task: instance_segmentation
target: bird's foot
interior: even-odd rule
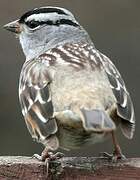
[[[49,157],[48,157],[50,161],[54,161],[60,159],[64,156],[64,154],[60,152],[55,153],[55,154],[51,152],[49,153]]]
[[[126,158],[120,151],[119,153],[115,151],[114,150],[113,154],[110,154],[106,152],[102,152],[100,153],[100,157],[107,158],[113,162],[117,162],[119,160],[125,160]]]
[[[63,153],[59,152],[55,153],[55,154],[51,152],[43,151],[41,155],[35,154],[31,157],[34,158],[38,159],[37,160],[46,162],[47,161],[54,161],[59,159],[63,157],[65,155]]]
[[[62,164],[58,161],[56,161],[64,156],[64,154],[60,152],[55,153],[55,154],[51,152],[48,152],[45,148],[41,155],[35,154],[31,157],[33,158],[37,158],[36,159],[45,163],[46,167],[47,177],[49,176],[49,171],[53,172],[53,174],[57,177],[59,174],[60,169],[61,170],[60,166],[61,168],[60,164]],[[59,166],[59,170],[57,173],[57,170]]]
[[[41,155],[37,154],[32,154],[34,155],[30,158],[35,159],[36,159],[40,161],[43,161]]]
[[[113,143],[114,145],[114,149],[113,154],[109,154],[105,152],[100,153],[100,157],[102,157],[107,158],[113,162],[117,162],[119,160],[125,160],[126,159],[124,155],[123,155],[120,147],[117,141],[117,139],[115,135],[114,131],[110,134],[112,134]]]

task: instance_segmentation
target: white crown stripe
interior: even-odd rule
[[[26,22],[29,21],[35,20],[36,21],[48,21],[49,20],[54,21],[58,20],[58,14],[55,12],[51,13],[48,13],[47,15],[47,13],[33,14],[28,17],[27,16]],[[59,19],[62,19],[66,18],[66,15],[59,15]],[[72,19],[67,17],[67,19],[71,20]]]

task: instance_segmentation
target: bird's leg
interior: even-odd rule
[[[112,158],[113,161],[117,161],[119,159],[125,159],[125,157],[122,153],[120,146],[115,135],[115,134],[114,130],[111,134],[112,134],[112,138],[114,146],[114,150]]]
[[[122,154],[120,146],[115,135],[114,131],[111,132],[113,142],[114,148],[113,154],[109,154],[105,152],[102,152],[100,153],[102,157],[105,157],[110,159],[114,162],[115,162],[119,159],[125,159],[125,156]]]

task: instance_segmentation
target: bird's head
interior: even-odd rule
[[[58,44],[65,42],[74,41],[76,38],[76,41],[81,40],[81,37],[87,36],[86,35],[85,31],[83,29],[76,20],[72,13],[69,11],[63,8],[55,7],[41,7],[29,11],[24,14],[17,20],[7,24],[3,27],[6,29],[19,35],[20,42],[24,52],[27,58],[32,58],[40,53],[44,50],[44,51]]]

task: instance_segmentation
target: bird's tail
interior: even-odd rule
[[[125,137],[129,138],[127,139],[132,139],[134,134],[135,128],[135,124],[130,122],[125,121],[127,120],[122,120],[121,123],[121,129]]]
[[[83,125],[86,131],[89,131],[102,132],[115,130],[116,127],[115,124],[108,115],[104,111],[95,109],[96,110],[89,110],[81,109],[82,115],[83,115],[82,122],[83,120]]]

